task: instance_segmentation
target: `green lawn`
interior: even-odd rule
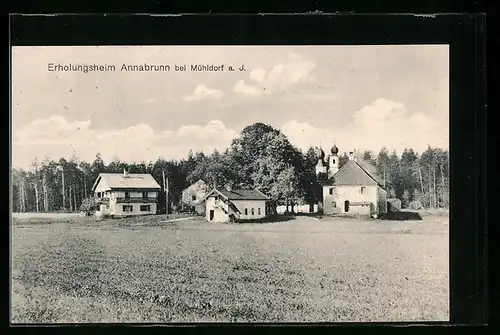
[[[15,221],[12,226],[12,290],[11,319],[13,323],[76,322],[228,322],[275,322],[410,321],[448,320],[449,307],[448,270],[448,217],[429,215],[423,221],[405,222],[344,220],[328,218],[319,219],[300,217],[290,221],[265,224],[214,224],[195,219],[159,224],[166,217],[155,217],[100,221],[83,218],[57,222]]]

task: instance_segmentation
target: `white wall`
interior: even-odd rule
[[[314,207],[313,212],[310,212],[310,206],[308,205],[294,205],[293,208],[295,213],[317,213],[318,211],[318,205],[314,203]],[[288,206],[282,205],[278,206],[277,205],[276,211],[277,209],[277,213],[282,214],[286,212],[286,207]],[[289,212],[291,209],[289,205],[289,207]]]
[[[341,213],[344,213],[344,205],[345,201],[354,202],[370,202],[372,206],[371,210],[377,212],[378,202],[378,186],[364,186],[364,190],[361,194],[361,186],[323,186],[323,195],[325,206],[325,212],[327,208],[327,202],[335,201],[337,208],[339,208]],[[366,214],[366,207],[364,208],[360,206],[349,206],[349,213],[358,213]],[[334,187],[334,194],[330,196],[330,188]]]
[[[157,205],[155,201],[147,203],[116,203],[117,198],[125,198],[125,191],[115,191],[110,192],[109,197],[109,205],[106,210],[109,214],[118,216],[123,215],[141,215],[156,214],[157,210]],[[131,192],[131,198],[142,198],[142,191],[140,192]],[[132,205],[133,211],[131,212],[123,212],[123,205]],[[141,205],[150,205],[150,211],[144,212],[139,210]],[[148,197],[156,198],[156,193],[157,192],[153,191],[148,192]]]
[[[240,212],[240,219],[258,219],[266,217],[266,205],[265,207],[266,202],[262,200],[232,200],[232,202]],[[245,215],[245,209],[248,209],[248,213],[249,214]],[[252,215],[252,207],[254,210],[254,215]],[[260,209],[260,215],[258,214]]]
[[[229,213],[227,204],[224,203],[220,200],[216,201],[214,196],[210,196],[206,201],[206,219],[207,221],[216,222],[228,222],[229,220],[229,215],[224,212],[220,207],[222,207]],[[214,216],[212,220],[210,220],[210,211],[213,210],[214,212]]]
[[[266,210],[265,201],[259,200],[233,200],[232,202],[235,206],[241,213],[234,213],[236,217],[243,220],[260,219],[266,217]],[[206,219],[210,222],[210,211],[213,210],[214,212],[213,222],[225,222],[229,221],[229,214],[232,214],[233,212],[232,208],[230,207],[221,200],[215,201],[215,196],[210,196],[206,201]],[[245,209],[247,209],[248,214],[245,216]],[[252,207],[254,211],[254,215],[252,215]],[[222,209],[223,207],[226,212]],[[260,209],[260,215],[259,212],[259,207]]]
[[[156,214],[157,208],[157,204],[155,203],[114,203],[112,208],[111,209],[111,214],[118,216],[123,215],[141,215]],[[134,211],[130,212],[124,212],[123,210],[123,206],[125,205],[131,205]],[[147,211],[140,211],[140,206],[144,206],[142,205],[149,205],[150,207],[150,211],[146,212]]]

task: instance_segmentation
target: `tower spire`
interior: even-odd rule
[[[334,144],[331,149],[331,154],[329,157],[328,176],[330,178],[334,176],[337,172],[339,169],[339,159],[338,154],[339,150],[337,146]]]
[[[318,148],[317,149],[316,153],[318,160],[315,170],[316,170],[316,174],[318,175],[321,173],[325,173],[327,172],[327,168],[324,164],[325,153],[324,152],[322,148],[321,139],[320,142],[320,147]]]

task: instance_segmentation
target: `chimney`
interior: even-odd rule
[[[128,177],[129,175],[129,174],[126,168],[124,168],[123,171],[123,177]]]

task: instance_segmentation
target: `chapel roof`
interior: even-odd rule
[[[349,160],[341,167],[337,173],[325,183],[325,185],[340,186],[366,186],[377,185],[382,187],[380,183],[364,168],[360,164],[354,160]]]

